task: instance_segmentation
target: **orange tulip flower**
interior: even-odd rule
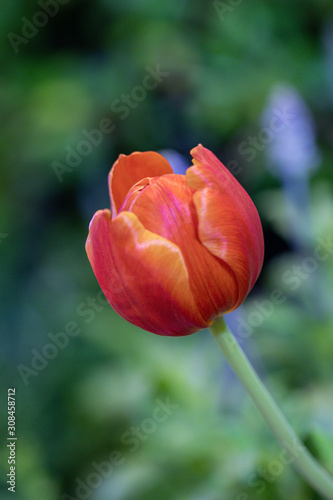
[[[99,210],[91,221],[86,247],[88,257],[97,279],[107,299],[116,312],[131,323],[156,334],[175,336],[187,335],[211,325],[215,318],[240,306],[252,288],[262,268],[264,252],[262,228],[258,213],[250,197],[223,164],[207,149],[199,145],[191,151],[194,165],[187,169],[186,175],[174,174],[167,160],[156,152],[135,152],[127,156],[121,154],[109,173],[109,186],[111,209]]]

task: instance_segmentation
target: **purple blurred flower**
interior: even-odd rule
[[[315,169],[319,166],[320,157],[315,140],[315,130],[314,125],[310,111],[298,91],[291,86],[285,84],[281,84],[272,90],[268,103],[263,113],[262,120],[262,124],[265,128],[277,111],[283,112],[287,109],[290,119],[272,135],[272,139],[267,147],[267,154],[271,164],[271,169],[274,174],[285,179],[288,178],[295,178],[306,177],[310,171]]]
[[[182,155],[175,151],[171,149],[167,149],[163,150],[158,151],[163,157],[167,159],[167,160],[171,166],[174,173],[177,174],[184,175],[187,169],[191,166],[191,162],[186,162],[185,158]]]

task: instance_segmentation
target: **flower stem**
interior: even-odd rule
[[[228,329],[223,318],[218,318],[210,328],[214,337],[230,365],[248,392],[254,403],[271,430],[281,444],[289,453],[290,458],[287,463],[292,463],[304,479],[319,493],[325,498],[333,500],[333,479],[328,473],[311,455],[300,440],[259,378],[249,362],[240,346]]]

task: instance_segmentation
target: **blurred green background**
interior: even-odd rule
[[[7,437],[7,387],[17,388],[17,496],[22,500],[82,500],[214,500],[283,499],[306,500],[319,498],[280,457],[280,448],[228,367],[207,330],[185,338],[163,338],[140,330],[118,317],[104,300],[83,249],[90,219],[97,209],[108,207],[107,175],[118,154],[149,150],[167,150],[179,153],[178,163],[190,164],[189,150],[200,142],[210,149],[235,173],[257,205],[265,231],[266,259],[261,277],[242,309],[228,320],[263,380],[313,454],[333,473],[333,305],[333,167],[333,10],[331,0],[277,1],[129,0],[42,0],[38,2],[1,0],[0,150],[1,156],[0,240],[1,274],[1,421],[3,436]],[[6,483],[8,447],[1,450],[1,499],[12,498]],[[272,116],[278,116],[278,131],[269,126]],[[280,118],[291,108],[291,119]]]

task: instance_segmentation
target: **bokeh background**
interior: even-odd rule
[[[302,439],[320,461],[333,473],[333,248],[333,119],[333,9],[330,0],[277,1],[129,0],[42,0],[38,2],[1,0],[0,150],[1,158],[0,244],[1,272],[1,424],[7,436],[6,403],[8,386],[17,388],[17,494],[19,499],[176,500],[319,499],[291,468],[281,461],[280,449],[223,358],[207,330],[184,338],[166,338],[147,333],[123,321],[106,305],[83,250],[90,219],[97,209],[108,207],[107,175],[118,154],[161,149],[180,173],[191,163],[189,152],[199,141],[216,153],[249,192],[259,210],[265,232],[266,256],[263,272],[244,306],[228,319],[243,348]],[[2,447],[1,455],[1,498],[13,498],[6,485],[8,448]]]

